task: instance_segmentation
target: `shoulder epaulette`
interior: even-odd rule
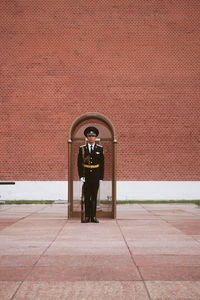
[[[103,148],[103,146],[98,144],[95,144],[98,146]]]
[[[81,148],[85,146],[87,145],[82,145],[80,146]]]

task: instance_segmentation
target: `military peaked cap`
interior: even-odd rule
[[[99,130],[95,127],[89,126],[91,127],[87,127],[84,131],[84,134],[86,137],[90,135],[98,136],[99,134]]]

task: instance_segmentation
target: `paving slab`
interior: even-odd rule
[[[89,245],[86,247],[78,247],[78,248],[63,246],[65,247],[52,247],[46,250],[45,254],[48,255],[53,255],[53,256],[58,254],[63,255],[72,255],[70,254],[77,255],[126,255],[130,254],[129,249],[128,250],[127,246],[122,247],[106,247],[106,245],[103,247],[90,247]]]
[[[166,265],[149,265],[147,266],[143,266],[139,267],[140,272],[144,280],[163,281],[163,280],[172,281],[199,281],[200,279],[200,266],[174,266],[170,265],[166,267]]]
[[[5,267],[27,267],[32,266],[39,260],[40,256],[38,255],[33,255],[27,254],[29,255],[1,255],[0,258],[0,268]]]
[[[171,222],[172,225],[181,231],[189,235],[200,235],[200,220],[193,220],[189,219],[191,220],[184,220]]]
[[[200,235],[190,235],[193,239],[199,242],[200,242]]]
[[[181,299],[200,299],[200,208],[194,205],[176,204],[146,205],[117,205],[117,220],[101,219],[99,224],[90,223],[82,224],[79,219],[67,220],[67,205],[53,204],[55,205],[17,205],[1,208],[0,213],[0,299],[81,299],[135,299],[140,300]]]
[[[199,300],[200,298],[200,282],[186,281],[180,282],[182,281],[169,281],[171,282],[165,281],[153,281],[149,282],[147,281],[146,283],[148,290],[150,294],[151,300]]]
[[[79,300],[88,299],[92,299],[96,300],[103,299],[107,299],[111,300],[113,299],[136,300],[149,300],[148,294],[143,283],[142,282],[126,281],[85,281],[72,282],[68,281],[60,282],[56,281],[46,282],[33,282],[25,281],[17,292],[13,299],[16,300],[27,299],[25,300],[40,299],[46,299],[50,300],[61,299],[75,299]]]
[[[18,267],[12,266],[14,267],[9,267],[1,266],[0,271],[0,281],[4,281],[2,280],[9,281],[23,281],[31,270],[31,267]]]
[[[130,256],[130,255],[84,255],[77,256],[71,255],[65,256],[61,255],[52,257],[53,256],[43,256],[39,261],[33,272],[29,276],[27,280],[48,280],[54,280],[59,278],[63,281],[63,278],[73,281],[80,280],[122,280],[141,280],[139,273],[136,266]]]
[[[13,295],[14,295],[17,290],[17,289],[21,283],[19,280],[19,282],[17,281],[0,281],[0,299],[2,300],[6,300],[11,299]]]
[[[58,281],[64,281],[62,280],[71,281],[79,281],[77,280],[92,281],[113,280],[126,281],[128,280],[137,281],[141,280],[141,277],[136,267],[136,266],[129,265],[125,264],[123,267],[118,264],[120,263],[113,264],[111,258],[107,265],[102,264],[90,265],[85,266],[84,264],[77,266],[59,265],[59,264],[51,266],[43,267],[36,266],[26,279],[29,281],[51,281],[49,280]]]
[[[172,240],[168,240],[163,238],[164,239],[156,240],[143,240],[145,239],[139,240],[135,240],[131,241],[127,240],[127,242],[130,248],[135,247],[146,247],[148,248],[153,247],[157,247],[159,248],[166,247],[170,248],[175,247],[182,248],[199,249],[199,244],[197,241],[193,240],[180,240],[182,239],[175,240],[177,239]]]
[[[178,247],[178,244],[177,247],[129,247],[130,251],[131,251],[132,255],[200,255],[200,250],[199,246],[193,247]]]
[[[200,268],[200,255],[181,255],[177,254],[179,255],[134,255],[133,257],[136,265],[138,266],[161,265],[166,267],[171,265],[172,266],[195,266],[193,267],[199,266]]]

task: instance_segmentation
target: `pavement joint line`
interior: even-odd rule
[[[6,211],[12,208],[12,205],[11,207],[3,208],[3,206],[1,210],[0,208],[0,212],[2,209],[2,211]]]
[[[44,256],[45,253],[49,248],[55,241],[60,233],[63,229],[67,222],[66,223],[66,219],[63,225],[58,231],[55,237],[54,238],[41,254],[37,260],[33,265],[31,269],[23,279],[16,290],[12,297],[11,296],[10,300],[13,300],[18,291],[21,287],[24,282],[31,273],[35,267],[37,263],[38,263],[42,256]]]
[[[118,225],[119,231],[120,231],[124,241],[127,247],[130,254],[130,256],[134,265],[136,268],[141,277],[143,283],[148,296],[150,300],[152,300],[151,296],[150,295],[149,291],[146,285],[146,283],[139,269],[139,268],[135,262],[134,258],[133,257],[132,253],[126,240],[123,233],[121,228],[119,224],[117,218],[116,220],[116,224]]]
[[[20,221],[24,219],[29,217],[36,212],[36,211],[33,212],[25,216],[18,219],[14,222],[11,224],[6,226],[5,228],[12,226],[14,224],[15,224]],[[37,212],[38,212],[44,209],[46,207],[42,207],[44,208],[37,210]],[[2,231],[4,229],[3,227]]]
[[[160,219],[177,230],[181,232],[184,236],[188,236],[188,234],[185,233],[185,232],[173,225],[173,223],[169,223],[169,221],[164,219],[160,216]],[[197,242],[197,246],[200,247],[200,241],[196,239],[192,236],[189,235],[192,240],[195,240],[193,241]],[[147,210],[146,208],[147,212],[149,212],[148,209]],[[155,214],[153,213],[152,213],[153,215]],[[195,216],[197,215],[195,214],[194,214]]]
[[[9,299],[15,299],[16,295],[27,278],[31,273],[36,266],[38,262],[42,257],[48,249],[54,243],[61,233],[63,229],[64,231],[65,226],[68,227],[70,223],[69,219],[63,218],[60,219],[60,221],[65,221],[64,223],[60,222],[59,228],[57,228],[57,233],[54,234],[54,237],[52,237],[52,241],[50,241],[48,247],[47,245],[45,249],[40,256],[38,254],[38,258],[36,262],[31,266],[30,270],[27,275],[26,273],[23,279],[19,281],[19,285],[16,291]],[[130,252],[129,246],[128,238],[126,242],[126,234],[124,233],[123,226],[119,224],[121,220],[135,220],[139,221],[142,219],[116,219],[114,223],[119,226],[117,226],[130,253],[132,262],[137,269],[141,277],[141,279],[138,280],[129,280],[132,282],[136,281],[140,281],[140,283],[142,278],[142,280],[146,291],[149,298],[149,300],[152,299],[148,291],[149,291],[147,286],[148,282],[149,282],[160,281],[158,280],[144,280],[139,270],[140,266],[139,264],[137,268],[137,266],[135,262],[135,256],[134,252]],[[161,215],[161,216],[157,215],[158,219],[152,219],[156,222],[157,221],[162,221],[164,225],[165,224],[170,227],[175,228],[179,231],[178,234],[182,236],[190,236],[186,233],[185,233],[181,230],[175,227],[176,222],[175,218],[175,223],[170,221],[170,220],[165,219],[166,217]],[[43,208],[28,215],[27,216],[28,219],[31,214],[36,214],[44,208],[42,207]],[[25,219],[27,217],[22,217],[21,219],[17,220],[14,224],[18,221]],[[147,211],[151,209],[148,206],[144,208]],[[172,254],[164,254],[164,256],[171,256]],[[180,255],[178,254],[174,254],[172,255],[177,257]],[[190,239],[195,240],[192,235]],[[149,212],[153,215],[154,211]],[[48,218],[48,220],[51,219],[53,220],[55,218]],[[182,282],[186,281],[187,282],[189,280],[182,280]],[[183,211],[187,212],[187,208]],[[73,223],[77,223],[77,220],[73,222]],[[167,281],[173,282],[173,280],[169,280]],[[48,205],[46,205],[48,211],[48,209]],[[147,219],[143,219],[141,220],[145,220]],[[188,221],[190,220],[192,219],[188,219]],[[161,255],[163,254],[159,254],[157,255]],[[156,210],[155,213],[157,213]],[[200,242],[199,240],[198,243]],[[113,280],[116,281],[118,280]],[[123,280],[126,281],[128,280]]]
[[[197,239],[192,236],[191,238],[198,243],[198,247],[200,247],[200,240]]]
[[[161,216],[159,216],[160,220],[163,221],[163,222],[168,224],[169,226],[174,228],[179,231],[183,234],[186,235],[183,231],[179,229],[172,225],[174,224],[170,223],[168,222],[170,221],[168,221]],[[158,216],[153,213],[153,212],[151,213],[155,216]],[[147,212],[149,212],[148,209],[147,210],[146,208]]]
[[[159,221],[160,220],[165,221],[160,215],[157,215],[150,210],[149,210],[145,207],[143,206],[146,204],[142,205],[141,203],[141,207],[146,211],[155,217],[157,217]]]

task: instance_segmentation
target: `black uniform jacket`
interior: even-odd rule
[[[103,147],[97,144],[94,145],[94,149],[91,154],[90,152],[89,154],[88,144],[86,145],[80,146],[79,150],[78,159],[78,169],[79,177],[85,177],[86,182],[87,181],[92,181],[103,180],[104,174],[104,154]]]

